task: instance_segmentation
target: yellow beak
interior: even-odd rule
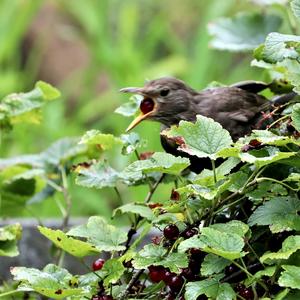
[[[140,122],[147,118],[153,111],[151,111],[145,114],[141,113],[139,113],[141,114],[137,116],[130,124],[126,130],[126,132],[130,131],[132,129],[137,126]]]

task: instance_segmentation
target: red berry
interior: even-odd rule
[[[173,291],[180,291],[184,283],[184,282],[183,278],[179,275],[175,275],[177,276],[173,276],[169,281],[168,284],[169,288]]]
[[[176,276],[176,273],[171,272],[167,270],[166,269],[163,280],[167,286],[168,284],[169,286],[169,282],[170,282],[172,278]]]
[[[144,152],[140,153],[139,158],[141,160],[145,160],[151,158],[154,153],[155,152],[146,151],[148,152]]]
[[[205,254],[205,253],[201,251],[201,249],[196,248],[192,248],[189,250],[191,259],[196,260],[202,260],[204,258]]]
[[[93,271],[96,271],[101,270],[105,262],[105,260],[100,258],[93,262],[92,267]]]
[[[152,111],[154,107],[154,101],[150,98],[145,98],[140,104],[140,110],[141,110],[143,114],[147,114],[147,113]]]
[[[181,275],[185,278],[186,278],[187,281],[191,281],[195,280],[196,275],[195,277],[195,275],[190,268],[186,268],[182,269]]]
[[[164,280],[165,274],[166,271],[164,267],[160,266],[151,266],[147,269],[149,269],[149,276],[151,280],[152,281],[156,283],[160,282],[160,281]]]
[[[188,238],[190,238],[195,235],[198,234],[198,230],[195,228],[191,228],[189,229],[184,231],[182,235],[183,237],[187,239]]]
[[[166,226],[163,231],[164,235],[165,238],[169,240],[175,240],[177,239],[179,235],[179,231],[178,227],[174,224],[170,224]]]
[[[239,295],[245,299],[246,300],[253,300],[254,298],[254,294],[251,288],[245,288],[239,291]]]
[[[172,189],[170,199],[176,201],[180,200],[180,195],[176,190]]]

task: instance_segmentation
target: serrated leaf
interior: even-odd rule
[[[200,240],[198,236],[194,236],[192,237],[187,239],[181,242],[178,247],[178,251],[181,252],[185,252],[189,249],[193,248],[197,248],[200,249],[205,247],[205,244]]]
[[[117,181],[119,178],[117,171],[112,168],[105,162],[101,161],[88,167],[79,166],[75,169],[75,173],[77,173],[76,180],[76,184],[86,187],[100,189],[106,187],[112,187],[116,186]]]
[[[17,243],[18,241],[21,237],[22,229],[21,225],[17,223],[18,224],[9,225],[2,227],[0,227],[0,256],[4,256],[13,257],[19,255],[19,252],[17,247]]]
[[[86,238],[88,242],[96,246],[96,248],[102,251],[120,251],[125,249],[125,246],[121,245],[122,243],[126,242],[127,238],[127,233],[123,231],[112,225],[108,224],[104,218],[95,216],[89,218],[87,224],[83,225],[73,228],[67,232],[67,235],[78,237]]]
[[[209,24],[208,29],[213,38],[210,44],[212,47],[223,50],[236,51],[247,51],[252,50],[264,42],[264,39],[267,34],[273,31],[277,31],[280,26],[282,21],[280,17],[273,15],[269,15],[250,12],[252,13],[240,13],[231,18],[222,18],[213,23]]]
[[[158,172],[175,175],[179,175],[183,170],[189,166],[189,159],[180,157],[176,157],[170,154],[163,152],[155,152],[149,159],[136,161],[124,169],[120,175],[121,178],[126,181],[137,181],[143,179],[143,174],[147,174],[153,172]]]
[[[252,285],[255,282],[259,280],[263,277],[265,276],[267,277],[271,277],[275,274],[276,270],[276,266],[269,266],[271,267],[267,267],[264,269],[255,273],[252,277],[250,277],[245,280],[245,284],[248,286]]]
[[[201,275],[204,276],[209,276],[216,273],[220,273],[225,267],[231,264],[231,261],[213,254],[207,254],[204,259],[204,260],[201,265]]]
[[[72,255],[78,257],[82,257],[92,255],[94,255],[100,252],[100,250],[96,249],[95,246],[89,243],[78,240],[68,236],[62,231],[60,230],[55,230],[48,228],[40,226],[37,227],[41,234],[42,234],[50,240],[58,247]]]
[[[262,53],[262,57],[264,61],[271,63],[275,63],[280,62],[287,58],[292,59],[299,59],[299,51],[298,51],[300,44],[300,37],[295,35],[279,34],[281,33],[273,32],[266,37],[265,46]]]
[[[233,220],[226,223],[217,223],[210,226],[210,228],[212,228],[217,230],[221,232],[231,233],[241,236],[239,237],[244,237],[249,230],[249,226],[246,224],[240,221],[236,220]]]
[[[278,197],[266,202],[255,210],[248,220],[248,224],[251,226],[256,225],[269,225],[270,229],[273,233],[280,232],[286,230],[300,230],[300,216],[297,214],[300,210],[300,201],[295,198],[290,198]]]
[[[98,130],[92,130],[88,131],[82,136],[80,141],[79,144],[85,144],[90,146],[92,145],[96,145],[100,146],[102,150],[108,150],[112,148],[113,146],[118,145],[122,145],[123,143],[121,139],[114,136],[115,135],[110,134],[106,134],[102,133]]]
[[[293,126],[297,129],[296,130],[300,131],[300,103],[298,103],[293,106],[292,116],[291,114],[292,122]]]
[[[52,299],[62,299],[74,295],[81,295],[84,291],[80,288],[72,288],[69,286],[69,282],[73,277],[68,271],[57,266],[52,264],[48,264],[42,271],[32,268],[20,267],[15,267],[11,269],[11,272],[14,277],[14,280],[21,281],[21,285],[17,288],[20,290],[27,291],[35,291],[43,295]]]
[[[101,271],[105,274],[104,285],[107,287],[117,282],[121,277],[125,271],[126,270],[121,261],[116,258],[113,258],[106,261]]]
[[[242,251],[244,244],[244,239],[240,235],[233,233],[224,232],[208,227],[204,227],[206,228],[202,228],[201,233],[199,240],[205,245],[202,250],[208,253],[212,253],[222,257],[229,260],[233,260],[244,256],[246,253]]]
[[[220,124],[214,121],[213,119],[198,115],[195,123],[184,121],[180,121],[179,126],[173,126],[168,130],[163,131],[162,134],[169,138],[173,138],[180,137],[184,139],[184,143],[179,146],[178,149],[179,150],[198,157],[208,157],[212,159],[217,159],[217,152],[227,147],[229,147],[232,142],[229,132],[223,128]]]
[[[152,220],[154,219],[154,215],[151,209],[147,206],[141,204],[130,203],[123,205],[114,210],[113,215],[114,218],[118,213],[131,213],[139,215],[144,218],[151,221]]]
[[[32,91],[25,93],[12,94],[7,96],[0,101],[0,121],[4,126],[10,123],[16,123],[20,121],[30,123],[39,123],[41,117],[39,110],[47,101],[55,99],[60,96],[60,93],[52,86],[41,81],[39,81],[35,86],[35,87]]]
[[[122,153],[123,155],[127,155],[132,153],[138,148],[142,146],[139,135],[137,133],[133,132],[130,133],[121,135],[120,137],[123,143]]]
[[[196,300],[199,296],[204,294],[211,299],[222,300],[231,300],[236,299],[236,295],[230,284],[226,283],[220,283],[219,281],[221,277],[222,276],[216,276],[215,278],[211,278],[200,281],[194,282],[188,282],[185,287],[185,298],[189,300]]]
[[[292,10],[294,14],[297,18],[300,18],[300,1],[298,0],[294,0],[290,2],[290,5]]]
[[[287,259],[294,253],[300,249],[300,236],[290,236],[284,240],[282,244],[282,248],[277,252],[268,252],[263,255],[260,259],[264,264],[264,262],[269,263],[273,261],[271,260],[278,260]]]
[[[278,282],[280,286],[287,287],[295,289],[300,289],[300,267],[298,266],[288,265],[284,265],[282,266],[285,271],[282,272],[279,278]]]

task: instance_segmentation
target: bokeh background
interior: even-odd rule
[[[62,0],[58,1],[44,0],[0,0],[0,77],[1,83],[0,98],[12,92],[31,90],[36,80],[44,80],[59,88],[62,93],[62,99],[52,102],[43,109],[43,122],[39,125],[16,125],[10,135],[2,134],[1,157],[9,157],[26,153],[36,153],[46,148],[57,139],[67,136],[81,136],[89,129],[98,129],[105,133],[122,134],[131,120],[113,112],[117,107],[128,100],[128,96],[119,94],[118,90],[123,87],[143,85],[145,80],[167,75],[175,76],[186,81],[196,89],[202,89],[213,80],[227,84],[248,79],[263,80],[264,76],[261,70],[251,67],[252,53],[236,54],[215,50],[210,47],[210,39],[207,28],[208,24],[220,17],[231,16],[240,11],[263,11],[263,7],[255,6],[252,1],[242,0],[163,0]],[[75,186],[70,178],[71,192],[73,199],[72,216],[97,214],[109,216],[111,211],[118,203],[114,191],[108,190],[95,191]],[[159,141],[159,124],[145,122],[136,129],[140,136],[149,139],[144,151],[156,151],[161,149]],[[52,198],[42,203],[33,205],[27,210],[15,213],[27,216],[59,216],[59,211]],[[144,187],[126,189],[121,187],[121,192],[128,201],[141,200],[147,191]],[[111,153],[108,158],[114,167],[122,168],[127,162],[115,153]],[[153,200],[159,201],[168,196],[170,189],[162,186]]]

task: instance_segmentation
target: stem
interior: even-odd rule
[[[214,180],[215,185],[217,181],[216,170],[215,162],[212,158],[211,160],[212,168],[214,179]]]
[[[284,115],[286,116],[283,116],[276,120],[268,126],[268,130],[269,129],[279,122],[285,119],[291,117],[288,115]]]
[[[299,191],[298,190],[297,188],[293,188],[287,184],[284,183],[275,179],[266,177],[261,177],[255,180],[258,182],[261,182],[265,180],[268,181],[274,182],[279,184],[295,192]]]
[[[165,175],[166,174],[162,174],[158,181],[151,187],[144,201],[144,203],[148,203],[151,199],[158,186],[162,181]]]
[[[4,297],[18,293],[24,293],[24,291],[14,290],[12,291],[11,291],[0,294],[0,298]]]
[[[114,189],[117,195],[119,201],[119,205],[122,205],[123,203],[122,197],[117,187],[114,187]]]
[[[139,270],[137,273],[136,272],[133,276],[127,286],[125,290],[121,293],[120,292],[119,299],[126,299],[128,295],[130,290],[134,285],[139,278],[142,274],[144,271],[144,269]]]

